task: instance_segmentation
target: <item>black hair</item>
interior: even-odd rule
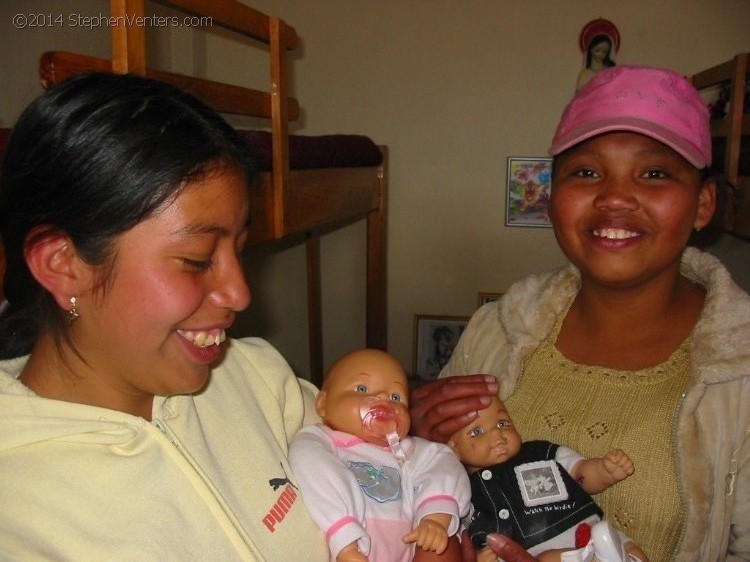
[[[70,79],[42,94],[24,111],[12,131],[0,174],[0,232],[8,263],[3,287],[9,307],[0,317],[0,359],[26,354],[44,330],[52,331],[59,345],[61,337],[70,342],[65,313],[31,274],[24,257],[24,248],[32,238],[51,231],[64,232],[71,238],[79,255],[90,265],[102,266],[102,290],[112,270],[116,237],[153,215],[163,205],[178,196],[184,186],[226,166],[242,172],[249,186],[254,174],[253,156],[244,140],[212,108],[174,86],[140,76],[90,72]]]
[[[607,54],[603,61],[604,66],[608,68],[616,66],[616,64],[611,57],[612,53],[613,45],[612,39],[606,34],[596,34],[588,44],[586,50],[586,61],[585,68],[591,68],[592,48],[599,43],[605,42],[610,46]]]
[[[450,327],[445,325],[442,325],[435,328],[433,332],[432,337],[436,344],[443,338],[446,337],[450,338],[451,340],[455,338],[454,331]]]

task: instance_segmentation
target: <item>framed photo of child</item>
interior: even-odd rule
[[[469,320],[469,316],[454,316],[414,315],[414,355],[413,376],[426,380],[434,380],[448,361],[457,343]]]

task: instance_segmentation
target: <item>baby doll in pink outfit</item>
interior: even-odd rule
[[[458,532],[460,519],[469,513],[470,487],[466,472],[450,447],[407,435],[410,427],[407,377],[399,362],[387,353],[370,348],[349,353],[337,361],[326,375],[316,402],[316,409],[323,423],[303,428],[295,436],[290,445],[290,462],[300,484],[303,500],[328,541],[332,560],[339,562],[409,562],[414,555],[415,547],[441,554],[446,550],[450,537]]]

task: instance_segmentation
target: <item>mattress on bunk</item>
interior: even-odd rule
[[[290,169],[340,168],[377,166],[381,164],[383,159],[382,153],[374,142],[368,137],[360,135],[344,134],[332,134],[334,135],[313,136],[289,135],[289,159]],[[241,135],[248,141],[255,151],[258,171],[267,171],[272,169],[272,141],[270,132],[253,130],[240,130]]]
[[[332,135],[312,136],[289,135],[289,153],[290,169],[341,168],[379,166],[382,162],[382,154],[376,144],[368,137],[360,135],[336,134]],[[270,131],[240,130],[241,135],[250,143],[256,155],[256,163],[259,171],[267,171],[272,169],[272,148]],[[12,129],[0,128],[0,164],[1,164]]]

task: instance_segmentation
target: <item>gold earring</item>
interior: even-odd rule
[[[79,315],[77,311],[77,300],[74,296],[69,299],[70,306],[68,310],[68,324],[71,325],[75,322],[75,320],[79,318]]]

